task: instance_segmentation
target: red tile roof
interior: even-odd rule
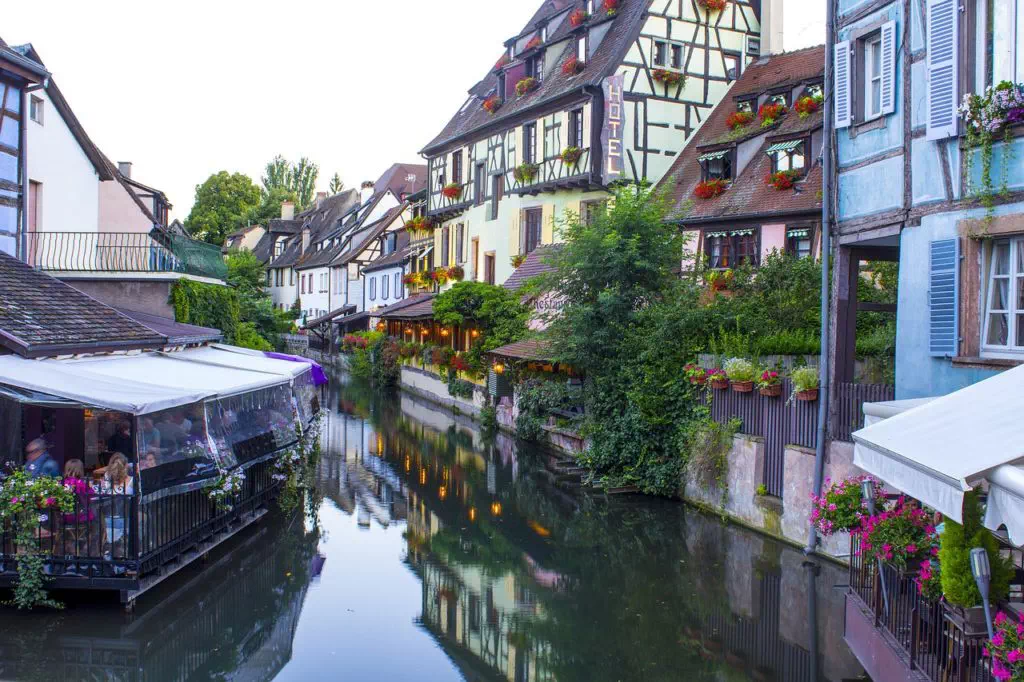
[[[525,260],[501,286],[511,291],[518,291],[530,278],[553,271],[553,267],[546,262],[548,256],[557,251],[559,245],[545,245],[537,248],[529,254]]]
[[[538,339],[528,339],[503,346],[488,352],[496,356],[510,358],[530,360],[550,360],[549,344],[544,340]]]

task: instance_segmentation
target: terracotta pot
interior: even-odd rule
[[[810,389],[803,391],[799,391],[794,394],[798,400],[812,402],[817,400],[818,396],[818,389],[816,388],[814,389]]]
[[[710,384],[713,390],[723,390],[728,388],[728,380],[723,378],[719,379],[715,378],[710,380]]]
[[[776,384],[774,385],[764,386],[759,389],[759,393],[763,396],[772,397],[780,397],[782,388],[781,384]]]
[[[707,381],[705,377],[701,377],[697,378],[694,378],[690,379],[690,383],[696,385],[704,385]]]
[[[731,384],[732,390],[735,392],[747,393],[752,391],[753,387],[753,381],[738,381],[740,382],[732,381]]]
[[[942,604],[946,619],[964,632],[965,636],[972,637],[987,637],[987,625],[982,606],[966,608],[951,605],[943,600]]]

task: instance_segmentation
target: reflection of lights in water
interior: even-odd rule
[[[502,506],[500,502],[495,501],[491,504],[490,508],[492,515],[496,516],[500,516],[502,512]]]
[[[475,507],[470,507],[469,510],[468,515],[469,513],[469,519],[471,522],[475,522],[477,514]]]
[[[442,470],[442,477],[444,481],[448,481],[450,475],[450,471],[446,465]]]
[[[536,522],[528,519],[527,523],[529,527],[542,537],[546,537],[550,536],[551,532],[550,530],[542,526]]]
[[[421,468],[420,470],[419,477],[419,481],[421,485],[425,485],[427,477],[427,473],[425,469]]]
[[[384,449],[382,437],[378,434],[376,437],[376,450],[378,455],[383,456],[383,451]]]
[[[439,498],[443,501],[447,496],[447,488],[443,485],[439,487],[438,494]]]
[[[408,456],[406,456],[404,462],[404,467],[406,472],[410,472],[411,468],[411,458]]]

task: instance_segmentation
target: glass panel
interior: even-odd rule
[[[792,169],[800,169],[804,168],[804,155],[800,152],[796,152],[792,155],[791,164]]]
[[[292,443],[297,439],[291,389],[287,384],[210,401],[206,405],[210,432],[216,444],[221,466],[228,467],[236,463],[244,463],[273,452]]]
[[[1007,317],[1005,313],[990,314],[987,338],[988,345],[998,345],[1005,346],[1008,341],[1008,332]]]
[[[1024,343],[1024,314],[1018,314],[1016,317],[1016,328],[1015,347],[1021,347]]]
[[[15,238],[7,235],[0,234],[0,253],[4,253],[13,257],[16,255],[17,246]]]
[[[1015,310],[1020,311],[1024,311],[1024,277],[1018,277],[1016,280],[1016,305]]]
[[[20,112],[20,89],[11,86],[7,86],[7,98],[5,101],[4,108],[9,111],[16,114]]]
[[[16,156],[0,152],[0,180],[5,180],[16,183],[18,182],[18,160]]]
[[[143,493],[147,494],[173,486],[199,481],[217,474],[217,463],[207,430],[204,410],[202,403],[194,403],[139,417],[137,434],[138,452],[138,466]],[[108,449],[130,447],[130,433],[123,421],[107,441]]]
[[[994,249],[993,261],[996,275],[1004,275],[1009,274],[1010,262],[1010,245],[1007,241],[996,245]]]
[[[992,295],[990,309],[993,310],[1003,311],[1008,309],[1008,295],[1009,281],[1006,279],[994,279],[992,285]]]
[[[19,122],[15,119],[9,116],[4,116],[0,122],[0,144],[16,149],[19,147]]]
[[[879,39],[871,43],[870,48],[870,55],[871,67],[870,72],[872,78],[878,78],[881,74],[881,43]]]
[[[879,79],[874,79],[871,84],[871,112],[876,113],[880,112],[880,87],[881,83]]]
[[[1024,274],[1024,240],[1020,240],[1015,242],[1017,249],[1017,263],[1016,274],[1020,275]]]
[[[18,211],[15,206],[4,204],[0,204],[0,232],[17,233],[18,229],[17,221]]]

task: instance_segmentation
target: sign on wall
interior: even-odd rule
[[[623,141],[624,125],[624,101],[623,97],[624,75],[620,73],[604,79],[602,86],[604,95],[604,114],[601,135],[602,153],[602,176],[603,184],[607,184],[624,178],[624,145]]]

